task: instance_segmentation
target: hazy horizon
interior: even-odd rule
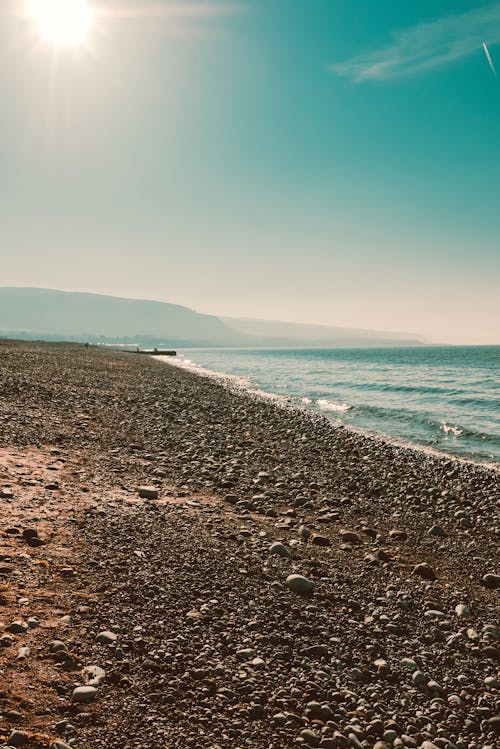
[[[498,179],[500,116],[500,2],[429,0],[403,5],[395,0],[348,2],[273,0],[174,3],[154,0],[141,7],[129,2],[94,0],[86,5],[96,14],[87,28],[71,29],[72,39],[46,34],[15,0],[5,0],[0,13],[0,100],[3,105],[0,146],[3,194],[0,210],[3,233],[1,285],[58,289],[168,302],[211,315],[418,334],[431,343],[500,344],[498,281],[500,276]]]

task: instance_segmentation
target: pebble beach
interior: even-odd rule
[[[320,416],[225,386],[213,379],[147,357],[77,345],[0,342],[0,747],[103,749],[283,749],[289,747],[377,749],[493,749],[500,746],[500,663],[499,470],[398,445],[335,426]]]

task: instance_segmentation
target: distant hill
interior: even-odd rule
[[[417,335],[405,333],[395,333],[317,325],[313,325],[274,321],[258,320],[247,318],[235,318],[221,317],[222,321],[232,328],[250,337],[266,340],[266,345],[277,346],[314,346],[323,347],[330,346],[334,347],[339,346],[347,347],[413,345],[424,344],[423,340]]]
[[[37,337],[46,340],[89,341],[127,341],[150,345],[162,344],[170,346],[222,346],[241,345],[246,339],[245,335],[230,328],[217,317],[200,314],[186,307],[160,302],[120,298],[95,294],[68,292],[44,289],[3,287],[0,291],[0,335],[12,337],[27,338]]]
[[[186,307],[162,302],[130,299],[87,293],[67,292],[47,289],[16,287],[0,287],[0,337],[75,341],[129,343],[145,346],[191,347],[202,346],[370,346],[415,345],[423,342],[416,336],[363,330],[248,319],[224,318],[198,313]]]

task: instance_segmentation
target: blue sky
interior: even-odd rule
[[[85,47],[59,50],[37,38],[33,24],[19,12],[22,2],[6,2],[0,20],[0,171],[2,243],[1,285],[41,286],[171,301],[216,314],[418,332],[435,341],[499,343],[500,83],[486,56],[483,41],[500,73],[500,3],[454,0],[259,0],[223,3],[94,1],[100,13]]]

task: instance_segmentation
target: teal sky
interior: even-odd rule
[[[223,3],[94,1],[99,13],[86,47],[60,50],[38,39],[32,23],[22,15],[23,0],[4,0],[0,17],[0,215],[2,238],[0,285],[39,286],[162,300],[191,306],[200,312],[422,333],[433,342],[500,343],[499,285],[500,271],[500,77],[500,2],[447,0],[259,0]]]

